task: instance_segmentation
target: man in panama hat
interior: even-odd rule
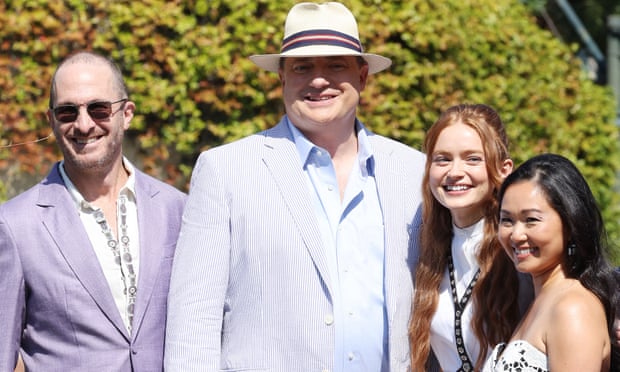
[[[369,75],[390,67],[390,59],[363,51],[355,19],[349,10],[338,2],[298,4],[287,15],[281,54],[250,56],[255,65],[280,74],[286,115],[271,129],[202,153],[195,166],[172,273],[166,339],[165,366],[168,371],[229,370],[242,371],[406,371],[409,367],[407,327],[412,299],[411,264],[414,260],[412,248],[417,232],[409,228],[420,203],[420,188],[425,158],[421,153],[395,141],[371,133],[356,117],[357,107]]]

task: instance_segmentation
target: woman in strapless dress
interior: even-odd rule
[[[605,372],[618,370],[618,351],[615,339],[614,319],[618,305],[618,278],[607,258],[603,221],[595,200],[586,181],[572,162],[561,156],[553,154],[542,154],[528,160],[507,177],[499,191],[500,211],[498,237],[500,243],[519,271],[531,275],[534,286],[535,299],[508,342],[497,345],[485,364],[483,371],[516,371]]]

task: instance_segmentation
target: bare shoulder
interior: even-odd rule
[[[601,371],[608,362],[610,346],[606,318],[603,306],[596,296],[577,282],[576,284],[567,289],[558,293],[550,303],[548,328],[546,334],[546,346],[550,369],[566,371]]]
[[[556,295],[552,303],[551,316],[555,323],[562,323],[566,322],[565,326],[569,326],[575,323],[576,318],[584,321],[602,319],[605,323],[605,314],[603,306],[599,299],[590,291],[577,282],[568,289]]]

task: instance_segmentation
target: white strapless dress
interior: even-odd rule
[[[490,356],[485,363],[482,372],[518,371],[525,372],[548,372],[548,362],[546,354],[545,354],[527,342],[522,340],[516,340],[507,344],[503,343],[497,345]]]

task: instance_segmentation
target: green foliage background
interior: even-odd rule
[[[0,4],[0,147],[35,140],[51,134],[45,118],[49,82],[55,66],[67,53],[84,48],[110,55],[122,68],[138,111],[127,139],[137,145],[140,168],[185,190],[198,152],[275,125],[283,113],[278,76],[258,69],[246,58],[251,54],[277,52],[282,37],[284,18],[293,1],[199,0],[178,1],[156,0],[135,1],[69,0],[50,2],[46,0],[6,1]],[[394,63],[390,70],[374,75],[364,93],[359,117],[373,130],[419,148],[427,128],[436,120],[440,111],[457,102],[486,103],[499,110],[508,130],[515,164],[541,152],[559,152],[575,161],[588,180],[604,212],[612,242],[620,242],[620,216],[618,195],[613,188],[620,163],[614,101],[611,90],[593,83],[583,74],[580,63],[573,55],[577,47],[564,45],[548,32],[540,29],[532,16],[518,0],[411,0],[407,1],[349,0],[343,2],[357,15],[363,44],[369,52],[390,56]],[[49,141],[0,149],[0,170],[18,163],[21,171],[43,176],[59,155],[52,137]],[[0,179],[0,201],[7,190]]]

